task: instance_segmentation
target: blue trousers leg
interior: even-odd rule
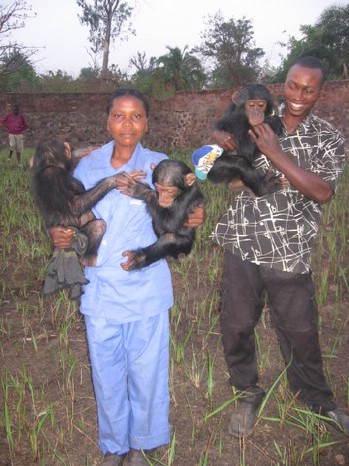
[[[110,320],[98,317],[85,316],[87,334],[97,408],[99,433],[99,445],[104,455],[106,452],[123,454],[131,448],[140,449],[151,449],[168,443],[170,439],[169,416],[169,395],[168,380],[169,326],[168,311],[140,321],[123,324],[118,324]]]

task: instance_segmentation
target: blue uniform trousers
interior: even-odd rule
[[[99,435],[99,445],[104,455],[108,452],[120,454],[126,453],[130,449],[152,449],[168,443],[170,439],[169,410],[168,362],[169,358],[169,323],[168,310],[155,316],[138,321],[120,324],[105,318],[85,315],[86,328],[95,394],[97,406]]]

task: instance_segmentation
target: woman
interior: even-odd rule
[[[102,218],[108,225],[98,252],[96,267],[86,267],[85,274],[90,283],[85,286],[81,301],[81,312],[85,315],[86,327],[97,407],[99,428],[99,445],[104,455],[102,466],[121,466],[127,453],[129,466],[148,465],[143,452],[168,443],[170,439],[168,371],[169,329],[168,312],[173,303],[173,297],[170,273],[166,260],[161,260],[139,271],[125,272],[119,264],[126,260],[122,255],[123,251],[143,247],[153,243],[156,239],[151,220],[143,201],[131,198],[113,190],[93,208],[96,218]],[[119,89],[109,97],[107,129],[111,133],[113,140],[80,161],[74,173],[87,189],[103,178],[123,171],[142,170],[145,177],[144,181],[151,184],[151,164],[157,164],[168,156],[143,148],[140,142],[148,127],[149,104],[141,93],[133,89]],[[72,238],[72,231],[58,227],[49,231],[55,247],[68,247]],[[203,208],[198,208],[188,220],[188,225],[198,227],[203,221]]]

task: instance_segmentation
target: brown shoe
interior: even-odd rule
[[[129,452],[127,457],[128,461],[128,466],[149,466],[149,462],[147,461],[146,456],[144,452],[140,450],[131,449]]]
[[[107,453],[104,457],[102,462],[101,465],[102,466],[121,466],[124,464],[124,460],[126,455],[122,455]]]
[[[337,427],[338,429],[339,430],[347,434],[349,434],[349,416],[343,412],[342,413],[339,409],[335,409],[331,411],[328,411],[324,416],[331,422],[332,420],[333,425]]]
[[[230,434],[236,438],[245,437],[251,434],[253,430],[259,406],[259,404],[247,402],[248,401],[239,401],[237,406],[231,417],[230,423],[228,429]]]

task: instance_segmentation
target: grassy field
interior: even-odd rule
[[[0,264],[1,270],[0,309],[0,466],[62,465],[77,466],[98,465],[101,459],[97,443],[96,413],[83,322],[76,303],[69,300],[65,292],[50,298],[42,296],[42,282],[52,249],[30,195],[30,171],[27,163],[33,152],[28,149],[24,155],[24,167],[18,168],[15,161],[7,162],[7,149],[0,152],[1,169],[0,186]],[[300,404],[288,388],[284,367],[267,309],[256,331],[261,382],[268,391],[253,436],[240,442],[228,436],[227,426],[236,394],[230,389],[220,341],[219,314],[222,251],[210,243],[208,237],[218,219],[228,205],[232,194],[224,187],[200,183],[207,200],[207,221],[199,229],[193,254],[182,262],[170,262],[175,292],[175,304],[171,312],[171,351],[170,374],[172,436],[170,445],[154,453],[149,463],[156,465],[200,466],[339,465],[349,464],[348,437],[337,432]],[[325,209],[324,222],[313,258],[314,277],[320,309],[319,327],[326,374],[340,407],[348,408],[349,398],[348,314],[349,290],[349,243],[348,234],[349,174],[347,170],[338,195]],[[190,151],[181,151],[169,155],[190,162]]]

